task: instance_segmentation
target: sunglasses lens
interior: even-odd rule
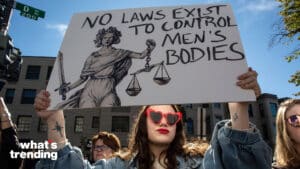
[[[177,121],[179,117],[177,114],[168,114],[167,116],[167,120],[170,125],[174,125]]]
[[[288,120],[291,125],[296,127],[300,127],[300,115],[293,115],[291,116],[290,116]]]
[[[161,113],[152,111],[151,113],[150,111],[150,116],[153,122],[155,123],[159,123],[161,121],[162,115]]]

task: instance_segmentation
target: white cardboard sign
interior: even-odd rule
[[[235,84],[239,75],[247,71],[247,65],[238,30],[231,7],[226,4],[215,4],[213,5],[201,5],[166,7],[144,8],[92,12],[75,14],[72,18],[67,30],[52,72],[47,89],[51,94],[52,103],[50,107],[67,109],[76,108],[122,106],[160,104],[206,103],[215,102],[242,101],[254,101],[255,97],[253,91],[242,90]]]

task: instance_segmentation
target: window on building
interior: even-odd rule
[[[271,112],[273,117],[276,117],[277,111],[278,107],[277,109],[277,104],[275,103],[271,103],[273,102],[269,103]]]
[[[200,132],[201,132],[200,136],[202,137],[206,136],[204,137],[207,137],[208,140],[210,140],[212,135],[211,136],[212,130],[213,129],[211,125],[211,120],[210,116],[206,116],[205,118],[206,122],[206,126],[205,126],[206,127],[206,131],[203,130],[204,125],[203,127],[202,123],[201,125],[201,129]]]
[[[219,121],[223,120],[222,116],[216,115],[215,116],[215,123],[219,122]]]
[[[21,104],[33,104],[34,102],[34,101],[36,94],[36,89],[23,89],[21,101]]]
[[[215,103],[213,104],[215,108],[220,109],[221,108],[221,104],[219,103]]]
[[[6,91],[5,96],[5,98],[4,99],[6,104],[12,104],[13,102],[15,91],[15,89],[8,88]]]
[[[181,106],[184,108],[191,108],[189,109],[193,108],[193,104],[185,104]]]
[[[53,67],[52,66],[48,66],[47,73],[46,80],[49,80],[50,78]]]
[[[31,121],[32,117],[30,116],[25,116],[21,115],[23,116],[18,116],[17,121],[17,131],[22,132],[29,132],[30,130],[31,125]]]
[[[130,107],[112,107],[111,110],[113,112],[130,112]]]
[[[83,130],[84,121],[84,117],[82,116],[76,116],[75,119],[75,126],[74,131],[77,132],[82,132]]]
[[[92,128],[99,128],[99,122],[100,118],[97,116],[93,116],[92,121]]]
[[[129,132],[129,116],[112,116],[112,132]]]
[[[38,131],[41,132],[46,132],[47,130],[47,123],[43,120],[40,118],[39,117]]]
[[[264,111],[263,104],[261,102],[259,105],[259,111],[261,115],[261,117],[264,117],[265,116]]]
[[[209,104],[202,104],[202,107],[205,108],[209,108]]]
[[[29,65],[27,68],[26,77],[24,78],[29,79],[35,80],[39,79],[40,72],[41,66],[37,66]]]
[[[274,121],[272,127],[273,135],[276,136],[276,123]]]
[[[266,124],[262,124],[263,133],[263,137],[264,139],[268,139],[268,132],[267,125]]]
[[[187,120],[186,125],[187,123],[187,134],[191,134],[190,135],[194,134],[193,120],[193,119],[189,117]]]
[[[249,104],[248,107],[248,113],[249,117],[253,117],[253,109],[251,104]]]

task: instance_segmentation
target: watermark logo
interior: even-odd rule
[[[53,142],[52,140],[48,140],[44,142],[34,142],[32,139],[30,142],[24,143],[19,143],[21,148],[21,150],[28,150],[26,151],[16,152],[12,150],[10,152],[10,157],[13,159],[19,158],[24,159],[46,159],[57,160],[57,152],[53,150],[55,150],[58,148],[57,143]]]

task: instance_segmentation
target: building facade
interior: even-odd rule
[[[19,80],[16,82],[6,84],[0,93],[5,100],[12,115],[12,118],[17,127],[18,134],[20,141],[26,141],[33,140],[37,142],[47,140],[47,127],[43,121],[37,117],[34,111],[33,106],[35,95],[41,90],[46,88],[55,61],[55,57],[37,57],[23,56],[23,62]],[[120,138],[122,146],[126,146],[128,142],[128,135],[138,113],[139,107],[114,107],[110,108],[99,108],[79,110],[65,110],[66,128],[67,137],[71,143],[85,149],[89,148],[89,141],[91,137],[99,131],[106,131],[113,132]],[[195,137],[201,138],[206,140],[210,140],[212,132],[216,123],[224,119],[229,118],[228,106],[224,103],[212,103],[208,104],[188,104],[182,105],[184,113],[184,125],[188,138]],[[262,94],[256,102],[250,103],[248,112],[250,119],[260,130],[264,138],[270,146],[274,147],[275,137],[275,118],[278,105],[278,99],[276,95],[268,94]]]

